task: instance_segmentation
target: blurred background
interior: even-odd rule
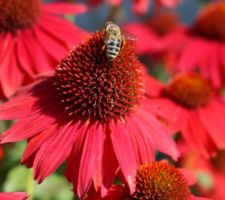
[[[26,144],[24,140],[23,142],[1,146],[0,151],[0,190],[5,192],[18,191],[25,191],[29,194],[33,194],[32,200],[72,200],[77,198],[73,196],[72,186],[68,183],[63,175],[65,165],[61,166],[54,174],[49,177],[40,185],[33,181],[33,175],[31,170],[20,164],[20,159]],[[148,11],[141,15],[134,14],[132,11],[132,1],[128,0],[124,0],[121,6],[117,7],[113,7],[105,1],[96,5],[90,4],[90,1],[80,0],[75,1],[81,3],[86,3],[89,5],[89,9],[87,13],[76,16],[64,16],[66,18],[87,31],[93,32],[102,28],[107,20],[112,20],[119,24],[124,24],[132,22],[143,22],[149,19],[153,14],[155,10],[155,5],[149,5]],[[200,7],[208,1],[204,0],[183,0],[179,5],[174,8],[163,8],[161,12],[172,10],[177,13],[184,24],[190,24],[194,21],[197,12]],[[0,122],[0,132],[2,132],[8,128],[13,122]],[[210,176],[205,175],[202,178],[207,187],[211,187],[212,181]],[[156,77],[161,75],[162,71],[158,71]],[[51,0],[45,0],[45,3],[53,1]],[[73,1],[69,0],[67,1],[73,3]]]

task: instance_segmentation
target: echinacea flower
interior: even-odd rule
[[[140,166],[137,171],[136,178],[136,185],[134,194],[129,195],[128,188],[124,185],[113,185],[106,196],[103,198],[97,196],[93,197],[94,196],[90,196],[85,200],[147,200],[165,200],[163,199],[170,200],[208,200],[205,198],[197,197],[192,195],[189,186],[194,184],[196,179],[190,171],[182,169],[177,168],[164,161],[159,161],[161,162],[157,162],[147,163]]]
[[[225,22],[225,1],[215,2],[207,4],[200,12],[198,17],[195,23],[191,27],[187,28],[183,28],[183,31],[175,31],[171,33],[167,40],[171,42],[167,44],[168,56],[167,61],[170,69],[177,71],[191,71],[196,70],[212,81],[214,87],[219,88],[224,85],[225,63],[225,28],[224,30]]]
[[[190,149],[208,158],[214,155],[217,149],[225,149],[225,132],[224,134],[225,126],[224,122],[225,112],[225,105],[224,101],[213,89],[212,85],[204,78],[200,74],[192,73],[182,73],[173,78],[167,85],[164,85],[159,82],[155,82],[155,91],[158,87],[158,97],[152,98],[151,105],[151,109],[163,116],[170,127],[172,133],[181,132],[182,137],[186,142]]]
[[[26,200],[28,197],[25,193],[21,192],[12,192],[10,193],[0,193],[0,200]]]
[[[111,62],[107,59],[104,40],[104,31],[96,33],[72,51],[58,66],[54,74],[46,75],[33,84],[22,89],[11,99],[0,107],[0,119],[19,119],[16,123],[1,136],[1,143],[14,142],[29,138],[27,147],[21,161],[28,166],[33,166],[35,179],[39,182],[52,173],[67,159],[67,165],[66,174],[69,180],[73,183],[75,192],[78,196],[82,197],[93,182],[96,189],[101,188],[102,194],[107,191],[115,177],[116,172],[120,169],[132,191],[136,169],[139,164],[154,161],[154,150],[157,149],[177,159],[178,155],[174,141],[168,136],[167,129],[145,108],[150,106],[146,93],[154,93],[154,89],[148,89],[145,82],[146,75],[143,67],[136,58],[132,44],[128,41],[124,44],[116,58]]]
[[[211,198],[215,200],[224,200],[225,198],[224,188],[225,180],[225,151],[223,150],[218,151],[214,157],[210,160],[206,159],[203,157],[198,155],[193,152],[190,152],[186,144],[182,141],[180,141],[179,144],[180,148],[182,152],[182,156],[179,163],[181,166],[186,168],[190,170],[194,173],[196,174],[197,180],[196,184],[198,192],[199,192],[205,196]]]
[[[51,3],[42,5],[41,0],[0,0],[0,97],[2,98],[11,96],[20,86],[30,83],[34,78],[36,74],[41,73],[56,67],[56,65],[61,58],[66,55],[67,51],[74,45],[78,43],[84,36],[85,32],[67,21],[56,15],[69,14],[78,14],[84,12],[86,8],[85,6],[78,4],[76,5],[60,3],[61,4]]]
[[[138,41],[136,45],[136,52],[139,54],[143,54],[152,56],[156,57],[155,56],[159,54],[161,58],[164,48],[160,47],[162,46],[164,47],[162,38],[163,38],[168,34],[179,26],[179,19],[176,13],[169,11],[167,12],[161,12],[157,13],[152,16],[144,23],[136,22],[128,23],[123,26],[123,29],[127,32],[134,34],[137,38]]]

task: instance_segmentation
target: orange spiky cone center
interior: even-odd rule
[[[197,74],[193,74],[189,73],[190,74],[183,74],[179,75],[176,77],[165,87],[164,92],[165,95],[177,103],[188,108],[195,108],[201,106],[206,106],[209,102],[211,99],[213,95],[213,91],[211,86],[208,81],[204,79],[204,78]]]
[[[28,27],[30,27],[37,19],[40,14],[41,7],[41,3],[40,0],[0,0],[0,33],[11,32],[16,33],[14,32],[18,29],[22,29]]]
[[[104,32],[98,32],[93,35],[85,42],[69,53],[69,54],[61,63],[56,70],[56,81],[57,93],[62,102],[64,103],[67,114],[74,117],[78,116],[93,121],[107,122],[108,120],[124,118],[138,103],[143,94],[143,80],[141,66],[134,53],[134,49],[130,42],[127,41],[121,48],[118,55],[113,62],[109,62],[106,56],[105,44],[103,40]]]
[[[136,190],[131,199],[134,200],[189,200],[191,195],[187,182],[182,174],[178,169],[171,165],[165,162],[155,162],[143,165],[138,169],[136,177]]]
[[[198,18],[191,31],[193,33],[202,37],[204,37],[211,40],[215,40],[225,42],[225,16],[225,3],[223,2],[219,2],[217,3],[212,3],[206,6],[201,12]]]

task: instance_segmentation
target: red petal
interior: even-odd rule
[[[215,147],[210,137],[208,137],[207,133],[202,126],[201,122],[200,122],[198,114],[195,112],[191,112],[188,120],[187,127],[182,130],[182,134],[184,138],[189,146],[189,148],[191,148],[208,158],[209,156],[209,154],[213,154],[215,150]]]
[[[25,194],[27,193],[21,192],[11,192],[7,193],[0,193],[0,200],[25,200],[29,197]]]
[[[41,23],[40,23],[36,25],[34,30],[37,38],[37,40],[40,44],[47,52],[51,57],[57,61],[61,60],[67,53],[68,51],[65,44],[60,40],[58,40],[54,35],[56,34],[51,34],[55,31],[53,30],[50,32],[49,32],[42,28],[43,21],[42,19]],[[57,52],[56,50],[57,48]]]
[[[35,72],[34,72],[32,59],[29,58],[34,57],[37,55],[35,53],[33,57],[33,52],[31,51],[27,51],[26,45],[25,45],[23,40],[29,37],[30,33],[27,32],[29,31],[30,32],[30,29],[24,29],[23,31],[17,31],[17,41],[16,46],[17,58],[19,62],[21,67],[30,77],[34,77]],[[30,43],[29,45],[31,45]]]
[[[101,196],[105,196],[108,190],[112,184],[115,178],[117,170],[119,165],[117,160],[115,156],[115,152],[114,152],[111,140],[109,136],[110,133],[108,129],[106,132],[107,137],[104,144],[104,147],[102,159],[102,165],[100,169],[101,170],[100,174],[102,175],[101,190]],[[96,182],[95,185],[97,185]],[[97,187],[96,188],[97,190]]]
[[[92,182],[93,178],[97,171],[97,168],[101,162],[102,155],[103,151],[103,143],[105,139],[105,136],[104,131],[102,126],[97,124],[93,124],[88,127],[85,140],[80,163],[78,176],[77,193],[79,197],[83,197],[89,188]]]
[[[198,110],[200,119],[203,126],[206,130],[215,143],[218,148],[225,148],[225,137],[224,133],[225,127],[224,120],[225,114],[224,103],[222,103],[216,102],[216,100],[214,100],[215,102],[212,102],[212,103],[207,106],[209,107],[202,108]]]
[[[148,0],[134,0],[134,2],[132,8],[134,12],[138,14],[142,14],[144,13],[148,10],[149,2]]]
[[[138,116],[134,116],[127,119],[128,127],[129,128],[128,130],[133,141],[133,146],[135,150],[136,154],[135,152],[136,159],[138,160],[138,165],[145,163],[154,161],[155,157],[155,154],[154,149],[155,151],[154,140],[153,142],[151,136],[149,133],[148,127],[146,127],[141,119],[140,120]]]
[[[87,37],[87,32],[80,28],[69,22],[64,19],[61,19],[61,18],[49,15],[44,15],[40,21],[40,25],[44,30],[50,34],[59,41],[66,47],[70,49],[74,47],[74,45],[76,45],[80,43],[81,41]],[[60,27],[65,27],[63,28]]]
[[[40,114],[35,114],[31,116],[24,118],[17,122],[8,130],[1,135],[1,143],[14,142],[18,141],[32,137],[45,129],[51,124],[55,121],[55,119],[44,115],[42,113]]]
[[[74,125],[71,123],[67,124],[63,124],[60,126],[58,125],[55,130],[55,133],[50,137],[47,140],[43,141],[43,143],[37,153],[35,157],[33,168],[34,166],[34,169],[35,179],[40,183],[43,179],[51,174],[58,168],[60,164],[66,160],[70,153],[71,152],[74,141],[74,135],[76,131],[78,125]]]
[[[79,14],[83,13],[87,11],[87,7],[83,4],[78,4],[62,3],[48,3],[43,6],[44,11],[47,12],[54,14],[62,14],[60,15],[69,14]]]
[[[135,155],[135,148],[133,145],[132,139],[128,130],[129,130],[127,124],[126,126],[126,122],[122,123],[124,122],[116,121],[118,122],[112,122],[110,127],[112,134],[111,132],[111,137],[113,148],[115,152],[119,165],[124,176],[130,188],[131,192],[133,192],[135,186],[134,182],[137,168],[138,167],[138,163],[137,159]]]
[[[44,47],[41,46],[36,35],[36,30],[37,26],[33,26],[33,28],[31,29],[26,29],[23,31],[23,35],[21,35],[21,38],[18,44],[18,48],[17,49],[19,53],[18,55],[23,54],[25,55],[23,56],[19,56],[18,58],[22,66],[25,70],[26,71],[28,71],[28,68],[32,69],[33,73],[38,74],[54,68],[56,67],[56,61],[52,59]],[[30,74],[32,72],[29,73],[33,79],[34,75]]]
[[[151,136],[156,148],[157,149],[162,152],[169,155],[175,160],[180,156],[175,143],[171,137],[168,131],[160,121],[159,121],[153,116],[147,112],[143,110],[140,110],[140,117],[147,128],[148,128],[150,136]],[[163,141],[162,139],[163,137]]]
[[[7,97],[11,96],[22,84],[24,79],[24,73],[20,68],[19,64],[16,59],[16,56],[15,39],[11,34],[7,34],[4,38],[4,43],[1,50],[3,52],[0,56],[0,78],[1,84],[3,91],[6,96]]]

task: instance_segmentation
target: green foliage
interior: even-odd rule
[[[68,183],[62,175],[58,174],[54,174],[46,179],[42,184],[37,184],[34,180],[33,182],[33,177],[32,170],[28,169],[24,166],[20,166],[18,165],[10,170],[8,174],[4,183],[3,190],[6,192],[19,191],[23,191],[27,192],[30,196],[30,200],[72,200],[73,198],[72,186]]]

